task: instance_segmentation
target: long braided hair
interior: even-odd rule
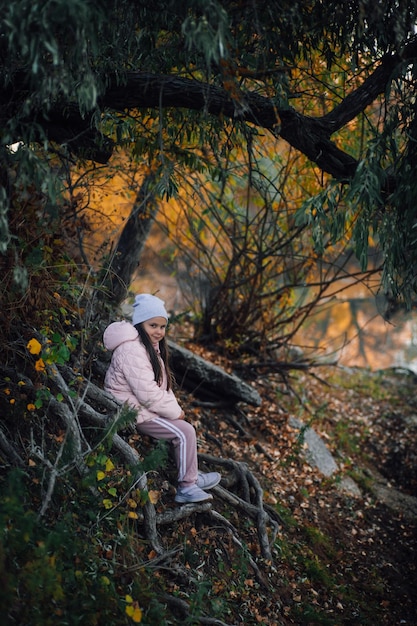
[[[144,329],[142,323],[135,324],[135,327],[139,334],[139,336],[148,353],[152,367],[154,372],[155,380],[160,387],[163,381],[163,374],[160,360],[156,351],[150,340],[148,335]],[[172,373],[169,364],[169,351],[167,342],[165,337],[159,342],[160,356],[164,364],[167,376],[167,391],[172,388],[174,381]]]

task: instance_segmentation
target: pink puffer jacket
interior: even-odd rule
[[[164,379],[160,388],[155,380],[153,369],[145,347],[139,338],[138,333],[134,326],[126,321],[111,323],[106,329],[103,336],[103,341],[106,348],[113,351],[111,363],[105,377],[105,389],[118,399],[138,409],[137,424],[159,417],[170,419],[178,419],[182,411],[172,390],[166,391],[167,384],[165,368],[163,368]]]

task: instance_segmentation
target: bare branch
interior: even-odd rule
[[[13,446],[8,440],[4,432],[3,431],[3,427],[0,427],[0,448],[5,455],[7,456],[11,463],[20,467],[25,467],[25,463],[21,457],[17,452]]]

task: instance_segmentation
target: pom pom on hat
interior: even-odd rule
[[[164,301],[154,295],[148,294],[140,294],[135,296],[135,301],[133,305],[133,311],[132,324],[135,325],[155,317],[162,317],[168,320],[168,314],[165,308]]]

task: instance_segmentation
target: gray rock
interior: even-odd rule
[[[352,478],[348,476],[343,476],[338,486],[338,489],[345,494],[349,496],[358,497],[358,498],[362,496],[362,492],[356,483]]]
[[[330,476],[338,471],[338,467],[331,453],[317,433],[310,427],[307,427],[301,420],[290,416],[289,423],[293,428],[298,428],[307,447],[305,452],[307,460],[311,465],[317,467],[322,474],[326,476]]]

